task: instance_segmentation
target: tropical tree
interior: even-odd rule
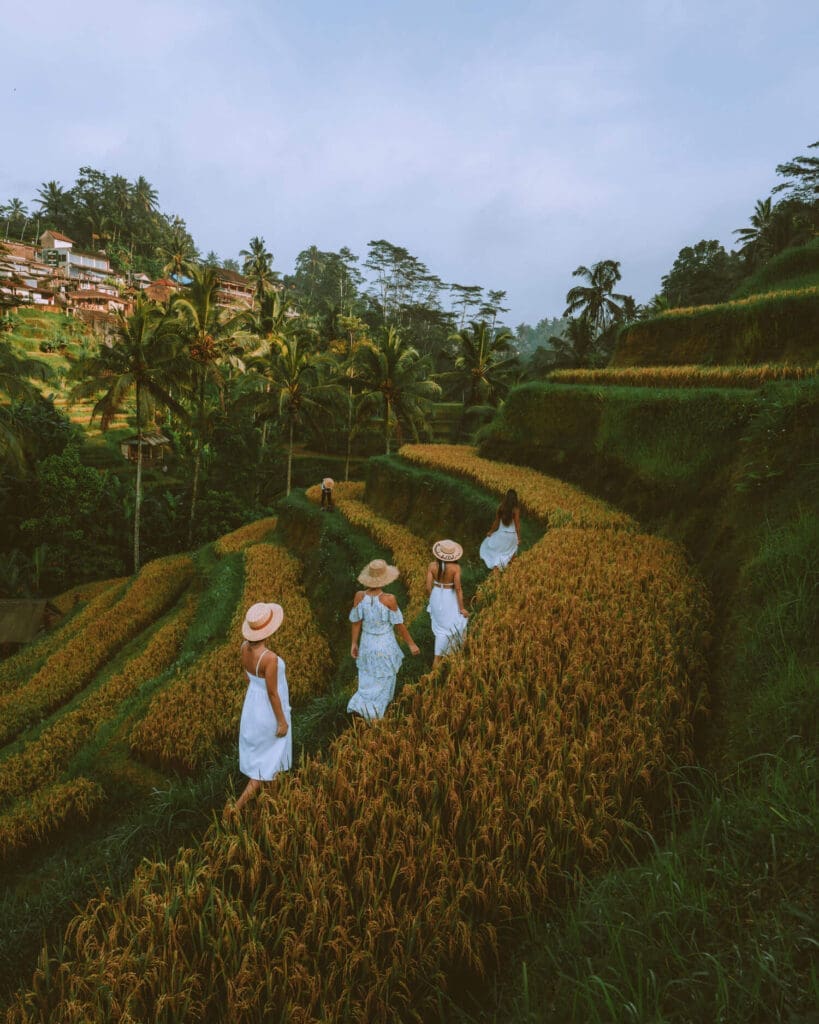
[[[44,219],[55,227],[66,227],[65,223],[71,215],[71,196],[56,180],[44,182],[37,191],[40,212]]]
[[[322,381],[320,371],[321,363],[318,357],[309,351],[295,334],[284,337],[274,337],[264,353],[249,360],[249,369],[259,375],[261,390],[257,404],[263,420],[276,419],[286,433],[288,446],[286,492],[290,494],[292,482],[292,463],[296,430],[304,426],[317,424],[318,418],[332,403],[336,387],[331,383]]]
[[[238,341],[239,332],[250,324],[249,311],[234,313],[217,303],[218,279],[216,267],[190,265],[188,269],[191,276],[189,286],[172,298],[167,329],[176,334],[186,348],[188,357],[188,388],[192,403],[192,413],[188,420],[194,432],[194,466],[188,535],[188,543],[192,544],[203,450],[212,418],[208,406],[208,390],[214,389],[221,405],[226,373],[231,369],[244,370],[244,348]]]
[[[40,394],[32,380],[44,382],[53,379],[53,372],[48,365],[37,359],[20,356],[8,341],[0,341],[0,426],[0,463],[9,463],[17,469],[22,469],[25,462],[23,439],[15,421],[12,406],[8,403],[21,402],[37,402],[40,398]]]
[[[391,326],[383,335],[360,347],[355,356],[365,397],[374,409],[378,409],[382,415],[386,454],[390,452],[391,427],[394,419],[399,445],[403,428],[417,436],[419,423],[423,420],[429,402],[440,394],[440,386],[429,377],[429,364],[426,358],[422,358],[416,349],[405,342],[397,329]]]
[[[358,316],[338,316],[339,337],[332,342],[330,348],[331,355],[336,361],[336,373],[341,385],[346,392],[347,419],[345,469],[345,481],[349,481],[349,475],[355,415],[355,392],[360,380],[360,369],[356,360],[356,354],[361,347],[369,342],[369,333],[367,325]]]
[[[518,360],[511,354],[513,335],[507,328],[492,329],[486,321],[473,321],[470,325],[450,335],[450,341],[456,342],[457,350],[453,370],[440,376],[459,386],[463,396],[464,411],[469,406],[480,404],[496,405],[507,389],[509,377]]]
[[[596,340],[594,327],[589,319],[585,315],[569,320],[560,336],[552,336],[549,340],[554,352],[554,364],[559,367],[566,368],[587,367],[592,363],[596,349],[595,344]]]
[[[620,262],[612,260],[602,260],[589,267],[581,265],[572,272],[572,276],[584,278],[587,284],[573,286],[566,295],[567,306],[563,315],[584,318],[597,334],[603,333],[613,321],[619,320],[622,315],[622,303],[626,296],[613,292],[614,287],[621,278]]]
[[[166,237],[157,247],[156,253],[158,258],[162,263],[162,272],[179,282],[190,273],[193,262],[197,256],[196,248],[182,218],[174,218],[170,223]]]
[[[266,250],[264,239],[255,235],[250,241],[248,249],[242,249],[239,254],[244,260],[241,272],[254,284],[255,298],[258,307],[261,303],[262,299],[267,292],[271,290],[280,275],[272,269],[273,255]]]
[[[23,222],[23,231],[28,218],[28,210],[24,203],[18,198],[13,198],[4,206],[3,213],[6,219],[5,241],[9,239],[9,233],[12,223]]]
[[[101,429],[106,431],[133,394],[135,402],[137,437],[137,461],[134,514],[134,573],[140,569],[140,520],[142,496],[143,445],[144,427],[154,416],[157,405],[165,406],[183,417],[186,411],[171,393],[178,367],[174,347],[163,327],[163,312],[140,295],[130,316],[119,314],[113,345],[101,345],[99,351],[82,359],[72,367],[71,378],[79,381],[70,392],[72,402],[93,397],[103,392],[92,409],[91,422],[99,415]]]

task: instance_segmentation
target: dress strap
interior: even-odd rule
[[[257,662],[255,673],[254,673],[258,678],[259,674],[259,669],[260,665],[266,654],[271,653],[268,649],[264,649]]]

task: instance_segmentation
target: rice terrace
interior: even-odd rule
[[[83,166],[74,186],[42,185],[38,225],[13,200],[0,214],[0,653],[0,1012],[7,1024],[114,1022],[451,1022],[455,1024],[595,1022],[805,1024],[819,1020],[816,766],[819,615],[819,165],[815,146],[777,169],[783,186],[755,210],[734,253],[706,240],[682,251],[651,302],[617,293],[621,264],[610,258],[574,270],[559,317],[513,330],[504,325],[506,292],[445,282],[402,246],[375,239],[362,262],[350,249],[301,251],[291,273],[277,272],[263,238],[254,235],[236,262],[200,254],[183,219],[161,213],[153,186]],[[248,681],[238,658],[254,604],[280,605],[285,616],[269,642],[287,667],[294,760],[244,805],[237,752]],[[408,645],[384,717],[347,713],[363,664],[349,617],[356,593],[381,559],[399,575],[387,588],[419,653]],[[440,659],[428,607],[441,538],[454,542],[468,627]],[[520,518],[514,558],[491,571],[478,554],[503,518],[510,489]]]

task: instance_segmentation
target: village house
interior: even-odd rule
[[[215,274],[218,281],[218,285],[215,298],[218,305],[231,308],[248,309],[253,305],[254,292],[252,284],[240,274],[223,268],[216,268]]]
[[[40,258],[43,263],[52,268],[57,276],[73,281],[85,281],[98,285],[113,277],[113,272],[107,256],[101,252],[94,254],[74,251],[72,239],[55,231],[48,230],[43,232],[40,238]]]

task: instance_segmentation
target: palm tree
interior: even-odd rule
[[[556,365],[563,368],[589,367],[595,352],[595,332],[589,319],[582,315],[578,318],[570,319],[561,336],[551,336],[549,341],[554,350],[556,358]]]
[[[191,281],[187,288],[173,297],[170,309],[169,330],[174,331],[187,348],[189,359],[188,367],[194,411],[190,421],[194,431],[194,467],[188,535],[189,547],[192,543],[202,455],[208,425],[207,394],[209,384],[214,386],[221,402],[225,379],[222,367],[244,369],[242,347],[236,343],[236,334],[250,322],[249,311],[244,311],[234,314],[219,305],[216,298],[219,284],[216,267],[190,265]]]
[[[40,212],[45,219],[58,227],[64,227],[64,222],[69,212],[71,200],[70,194],[65,191],[57,181],[52,180],[45,183],[37,190]]]
[[[178,282],[189,273],[193,262],[197,255],[196,248],[190,235],[181,219],[175,218],[170,224],[167,235],[156,251],[157,257],[163,262],[162,273],[168,275]]]
[[[355,403],[354,398],[354,390],[360,378],[360,371],[356,363],[356,353],[362,345],[369,343],[369,334],[367,325],[358,317],[353,315],[347,316],[339,315],[337,321],[342,336],[330,343],[330,356],[336,360],[335,371],[339,378],[344,380],[344,387],[347,393],[347,429],[345,467],[345,481],[349,481],[349,472],[354,424]]]
[[[133,184],[131,191],[134,206],[146,215],[150,215],[157,209],[158,197],[158,192],[147,180],[144,176],[139,176]]]
[[[0,462],[11,462],[18,470],[24,466],[24,456],[22,439],[19,432],[15,427],[12,411],[7,403],[17,401],[37,401],[40,397],[40,393],[31,381],[36,380],[45,382],[52,379],[54,375],[50,367],[38,359],[23,357],[17,354],[9,341],[1,341],[0,346],[0,395],[3,400],[0,404]]]
[[[440,386],[430,379],[428,361],[420,356],[417,350],[405,342],[396,328],[390,327],[385,335],[360,347],[355,357],[366,397],[377,407],[381,407],[383,418],[386,455],[390,453],[390,427],[394,417],[399,444],[401,440],[402,424],[417,437],[417,424],[423,419],[427,403],[440,394]]]
[[[613,288],[621,278],[620,262],[612,260],[604,260],[594,264],[590,268],[581,265],[574,270],[572,276],[584,278],[589,283],[572,287],[566,295],[567,307],[564,312],[564,316],[578,316],[586,320],[593,330],[598,334],[605,332],[612,322],[620,319],[622,315],[621,304],[627,297],[613,292]]]
[[[163,318],[161,310],[140,295],[130,316],[119,314],[114,343],[111,347],[102,345],[97,354],[86,356],[72,367],[71,377],[79,381],[71,392],[71,400],[76,401],[103,393],[92,410],[91,422],[99,415],[101,430],[107,430],[117,413],[121,411],[132,394],[135,398],[137,434],[137,465],[134,522],[134,573],[140,569],[140,517],[142,497],[143,429],[145,422],[152,417],[157,402],[183,416],[186,410],[171,396],[170,387],[174,380],[174,350],[162,330]]]
[[[496,406],[506,389],[509,376],[516,362],[516,358],[509,355],[513,334],[506,328],[494,330],[484,321],[472,321],[471,325],[451,334],[448,338],[459,346],[453,370],[441,376],[460,384],[462,388],[464,411],[468,406],[487,403]]]
[[[313,353],[304,350],[295,334],[291,333],[290,337],[273,339],[265,355],[254,357],[249,364],[251,369],[258,373],[263,383],[264,391],[259,400],[263,418],[268,419],[275,417],[288,433],[288,451],[286,493],[290,495],[292,480],[292,462],[296,427],[316,422],[319,413],[324,411],[333,400],[335,385],[320,381],[320,361]]]
[[[273,255],[266,250],[264,239],[255,235],[250,241],[248,249],[241,249],[239,255],[244,258],[242,273],[255,285],[255,298],[257,306],[261,305],[262,299],[278,279],[278,274],[272,270]]]
[[[24,226],[28,218],[28,211],[24,203],[18,198],[12,198],[4,209],[4,214],[6,218],[6,223],[5,240],[8,240],[10,226],[13,221],[23,220]]]

